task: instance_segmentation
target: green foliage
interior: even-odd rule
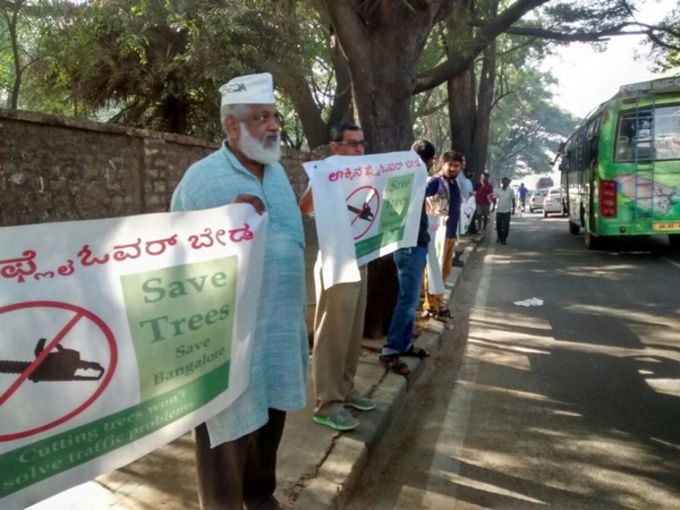
[[[550,159],[558,144],[572,133],[579,123],[577,119],[554,104],[550,86],[555,83],[555,79],[538,69],[538,62],[534,60],[527,60],[522,67],[514,67],[504,70],[506,92],[508,95],[502,99],[492,113],[490,155],[489,168],[502,171],[504,175],[520,175],[524,173],[545,173],[551,170]]]
[[[55,113],[88,117],[132,126],[180,133],[216,140],[223,136],[219,120],[219,87],[235,75],[266,71],[274,73],[279,91],[286,143],[293,147],[305,147],[300,111],[311,106],[300,100],[307,87],[323,123],[328,121],[335,98],[337,77],[329,49],[330,23],[317,2],[298,0],[136,0],[30,0],[20,19],[21,66],[25,71],[19,107]],[[551,100],[541,89],[550,80],[536,71],[536,62],[552,49],[545,40],[503,36],[499,39],[498,96],[513,92],[500,100],[492,115],[492,164],[516,164],[521,160],[536,168],[547,143],[515,144],[512,153],[503,152],[504,143],[540,125],[538,138],[561,134],[563,126],[549,124],[552,120],[572,121],[547,108]],[[570,34],[609,29],[631,18],[641,0],[553,0],[523,19],[517,26],[555,30]],[[471,50],[470,42],[482,24],[493,18],[494,2],[490,0],[459,2],[452,16],[435,27],[426,43],[418,65],[421,73],[443,62],[449,49],[465,54]],[[446,147],[449,129],[446,89],[445,85],[414,98],[411,108],[416,136],[426,136]],[[0,15],[0,99],[12,89],[16,67],[8,43],[7,22]],[[657,59],[660,69],[676,66],[680,61],[676,53],[666,52]],[[512,0],[501,0],[500,10],[512,5]],[[677,25],[678,14],[667,22]]]
[[[412,102],[412,117],[414,124],[413,128],[415,139],[427,139],[437,147],[439,152],[445,151],[451,146],[450,135],[450,126],[448,112],[448,100],[446,86],[441,86],[426,93],[415,96]]]
[[[562,33],[576,33],[599,32],[613,28],[624,22],[633,21],[638,8],[645,0],[565,0],[556,2],[552,1],[537,10],[535,18],[539,23],[524,22],[536,26],[558,30]]]
[[[125,125],[191,135],[216,140],[223,136],[219,118],[219,87],[234,76],[247,73],[285,69],[308,71],[320,103],[327,102],[328,83],[332,81],[326,38],[311,10],[264,1],[230,0],[220,4],[209,0],[95,0],[89,3],[72,3],[62,0],[42,0],[38,32],[42,42],[41,59],[28,76],[23,105],[48,112],[101,118],[103,111],[113,115],[107,120]],[[300,145],[294,132],[288,139],[295,145]],[[292,119],[286,124],[294,130],[295,123]]]
[[[0,51],[0,106],[4,103],[14,80],[14,75],[13,71],[14,63],[11,53],[6,51]],[[3,39],[0,36],[0,41]],[[0,45],[4,43],[0,42]]]
[[[16,78],[26,66],[26,61],[30,61],[30,48],[33,44],[30,34],[31,28],[27,11],[32,5],[25,0],[0,1],[0,99],[10,98],[14,90]]]
[[[658,34],[659,42],[654,44],[648,41],[646,43],[649,48],[649,56],[654,64],[654,68],[656,72],[666,72],[673,71],[676,73],[680,72],[680,6],[671,12],[662,20],[661,24],[669,28],[667,32]]]

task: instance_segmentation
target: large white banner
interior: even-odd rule
[[[397,152],[392,153],[364,156],[334,156],[322,161],[315,161],[304,164],[312,185],[317,230],[323,266],[323,279],[326,289],[338,283],[360,280],[359,267],[375,259],[393,252],[400,248],[416,246],[428,170],[416,152]]]
[[[180,436],[228,406],[247,388],[251,337],[255,324],[263,263],[267,216],[258,216],[250,205],[242,204],[195,212],[157,214],[123,218],[6,228],[0,230],[0,509],[21,509],[68,488],[129,463]]]

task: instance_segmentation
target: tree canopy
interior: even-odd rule
[[[418,66],[411,111],[417,126],[425,112],[445,109],[445,97],[439,88],[474,65],[484,48],[503,33],[512,44],[534,47],[578,41],[601,42],[626,33],[645,33],[661,68],[673,67],[677,60],[677,13],[655,27],[635,22],[635,10],[640,2],[620,0],[574,1],[520,0],[512,2],[494,0],[421,2],[404,0],[381,2],[266,0],[195,0],[93,0],[85,3],[66,0],[0,0],[0,88],[6,91],[9,106],[101,119],[122,124],[212,138],[221,137],[217,99],[219,86],[238,73],[272,71],[279,87],[286,125],[285,138],[292,147],[317,146],[325,142],[329,125],[353,117],[351,76],[337,34],[338,30],[359,29],[371,38],[386,30],[396,15],[415,16],[427,11],[425,42],[416,54]]]

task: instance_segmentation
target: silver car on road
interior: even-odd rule
[[[538,189],[534,190],[529,201],[529,209],[531,213],[535,212],[537,210],[543,210],[543,203],[545,195],[548,193],[549,189]]]

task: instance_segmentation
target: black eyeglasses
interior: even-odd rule
[[[363,147],[364,149],[368,146],[366,142],[363,140],[359,141],[353,140],[349,140],[351,141],[340,141],[334,142],[343,145],[347,145],[352,148]]]

